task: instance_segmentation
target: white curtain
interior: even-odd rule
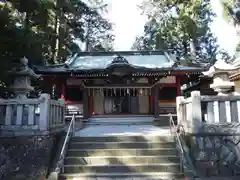
[[[113,100],[112,99],[108,99],[106,98],[104,102],[104,105],[105,113],[112,113],[113,111]]]

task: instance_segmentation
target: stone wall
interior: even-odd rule
[[[55,155],[52,154],[53,147],[55,146],[57,139],[57,135],[46,135],[44,136],[33,136],[11,137],[7,138],[1,137],[0,140],[0,180],[44,180],[48,172],[48,168],[50,166],[52,159],[51,157]]]
[[[240,175],[240,124],[219,126],[221,125],[208,125],[204,125],[201,133],[195,136],[191,136],[187,143],[190,147],[191,155],[192,159],[198,174],[205,177],[212,176],[227,176]]]

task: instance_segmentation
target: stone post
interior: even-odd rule
[[[39,107],[40,111],[39,125],[39,129],[42,131],[44,131],[48,130],[49,126],[49,121],[50,117],[49,116],[50,100],[50,95],[48,94],[41,94],[40,99],[44,100],[42,101],[44,102],[41,102]]]
[[[190,128],[191,126],[190,133],[198,133],[200,130],[202,126],[202,119],[201,102],[201,98],[200,91],[195,91],[191,92],[192,103],[191,114],[191,123]]]
[[[184,97],[182,96],[178,96],[176,99],[176,106],[177,120],[177,124],[181,124],[184,123],[179,121],[183,121],[182,113],[183,109],[181,108],[181,104],[184,99]]]

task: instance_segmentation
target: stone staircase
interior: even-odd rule
[[[64,163],[64,167],[60,176],[61,179],[74,180],[96,180],[121,179],[148,180],[152,179],[156,180],[179,179],[183,178],[183,174],[180,173],[180,159],[177,153],[174,137],[170,135],[168,136],[123,136],[81,137],[72,137]]]
[[[153,116],[147,115],[131,115],[133,116],[127,115],[105,115],[103,116],[94,116],[89,118],[88,121],[89,122],[84,123],[88,126],[103,125],[152,125],[154,121],[155,118]]]

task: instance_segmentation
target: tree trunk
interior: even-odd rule
[[[61,15],[59,11],[59,1],[57,0],[55,2],[56,11],[55,14],[55,36],[53,40],[52,56],[52,62],[55,64],[59,63],[58,62],[57,60],[59,52],[59,46],[60,30],[60,17]]]
[[[85,51],[88,52],[90,52],[91,51],[90,46],[89,34],[90,32],[89,33],[90,29],[90,21],[91,20],[87,19],[86,35],[85,39],[86,39]],[[90,18],[89,16],[88,18]]]
[[[156,50],[162,50],[166,49],[166,46],[164,41],[162,37],[161,38],[161,34],[157,34],[156,39]]]
[[[194,40],[191,40],[190,43],[190,54],[192,57],[196,58],[196,48]]]
[[[24,33],[26,40],[28,38],[30,27],[30,13],[26,12],[25,20],[24,21],[25,33]],[[22,54],[23,52],[22,56],[27,56],[27,55],[29,51],[28,52],[29,46],[28,45],[28,41],[25,41],[23,50]]]
[[[188,45],[186,41],[183,41],[184,55],[185,56],[189,55],[188,54]]]

